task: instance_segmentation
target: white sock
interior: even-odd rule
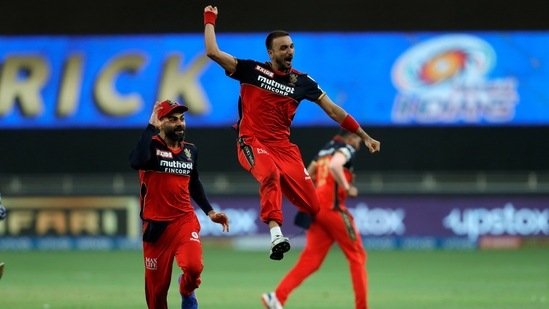
[[[278,225],[277,227],[274,227],[270,229],[271,239],[273,239],[277,237],[281,237],[282,235],[281,229]]]

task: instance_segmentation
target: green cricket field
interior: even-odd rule
[[[371,309],[534,309],[549,308],[549,248],[531,248],[518,250],[432,251],[368,251],[369,303]],[[0,252],[0,262],[5,262],[5,271],[0,283],[0,309],[74,309],[145,308],[142,256],[140,251],[125,251],[50,251]],[[201,309],[234,309],[263,308],[260,298],[261,293],[273,290],[280,279],[293,265],[301,249],[291,250],[282,261],[273,261],[268,258],[268,252],[240,251],[205,246],[202,284],[196,293]],[[321,268],[292,293],[284,307],[288,309],[309,308],[343,309],[354,308],[352,287],[346,259],[336,247],[330,253]],[[169,308],[180,308],[180,299],[177,288],[177,277],[181,270],[175,267],[168,299]]]

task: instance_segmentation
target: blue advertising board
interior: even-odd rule
[[[293,33],[292,37],[296,49],[294,67],[314,78],[331,99],[353,115],[362,124],[373,126],[432,126],[549,125],[549,67],[543,64],[549,62],[549,31],[535,32],[504,32],[441,33],[431,32],[401,33]],[[220,67],[206,57],[202,34],[160,35],[78,36],[32,36],[16,37],[0,36],[0,129],[107,128],[140,128],[147,123],[154,102],[163,99],[175,99],[189,106],[188,123],[194,127],[222,127],[232,125],[238,118],[237,105],[239,90],[238,82],[228,78]],[[264,45],[265,34],[247,34],[218,34],[218,42],[221,49],[239,58],[268,61]],[[315,103],[303,101],[294,119],[293,126],[333,125],[332,121]]]

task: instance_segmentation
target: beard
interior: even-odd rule
[[[185,135],[185,128],[181,127],[183,126],[178,126],[171,129],[165,130],[165,136],[169,139],[173,141],[181,142],[184,141]],[[175,131],[182,131],[182,133],[178,133]]]
[[[291,65],[289,65],[285,62],[284,61],[280,61],[278,64],[281,69],[282,72],[286,72],[290,70],[291,69]]]
[[[284,72],[290,70],[292,66],[291,67],[291,63],[288,65],[285,60],[285,58],[278,58],[280,59],[276,59],[275,62],[279,68],[279,70]]]

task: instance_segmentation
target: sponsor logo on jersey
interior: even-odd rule
[[[167,173],[177,174],[184,175],[190,175],[192,171],[193,167],[193,162],[173,161],[161,160],[160,163],[160,167],[163,167],[164,169],[163,171]]]
[[[145,265],[146,269],[153,270],[157,270],[158,266],[158,263],[157,258],[145,257]]]
[[[173,154],[169,151],[168,151],[157,149],[156,151],[156,155],[159,157],[171,159],[173,159]]]
[[[191,234],[190,242],[191,241],[201,242],[200,241],[198,233],[193,231]]]
[[[260,87],[267,90],[281,95],[286,96],[293,94],[294,94],[295,90],[295,88],[280,83],[272,79],[267,78],[261,75],[258,75],[258,80],[260,83]]]
[[[255,69],[265,75],[270,76],[268,77],[272,78],[274,77],[274,73],[273,72],[268,70],[264,68],[259,65],[256,65]]]

